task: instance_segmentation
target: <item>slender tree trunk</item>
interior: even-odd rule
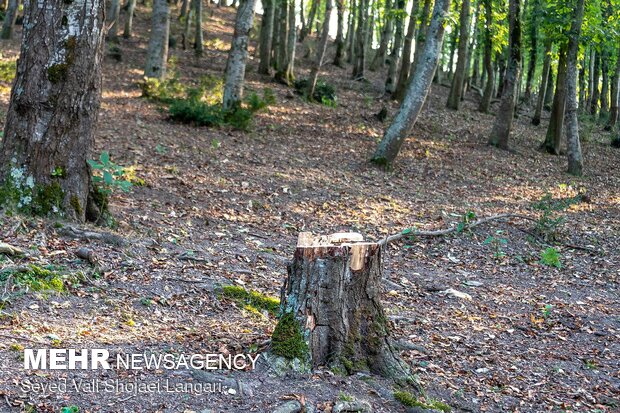
[[[416,64],[420,53],[422,52],[426,38],[429,28],[428,24],[432,2],[432,0],[425,0],[420,21],[420,25],[418,31],[415,47],[414,56],[412,66],[409,73],[413,73]]]
[[[5,39],[11,39],[14,25],[17,17],[17,13],[19,4],[19,0],[9,0],[4,19],[1,33],[0,38]]]
[[[368,15],[368,0],[359,0],[359,5],[357,26],[355,44],[355,48],[354,65],[352,75],[353,79],[359,80],[364,78],[364,74],[366,59],[366,40],[367,36],[366,32]]]
[[[258,73],[268,75],[270,74],[271,60],[272,46],[274,30],[274,24],[275,0],[262,0],[264,10],[261,23],[260,42],[260,60],[258,69]]]
[[[312,28],[320,1],[321,0],[312,0],[312,3],[310,9],[308,18],[307,23],[300,32],[299,39],[300,43],[304,41],[306,37],[312,33]]]
[[[493,93],[495,81],[494,76],[495,72],[493,67],[492,56],[493,51],[492,38],[492,26],[493,22],[492,5],[492,0],[483,0],[485,11],[485,28],[484,35],[485,39],[484,50],[484,65],[487,79],[485,88],[482,99],[479,106],[479,112],[488,113],[490,106],[490,104]]]
[[[195,9],[195,28],[194,45],[195,55],[199,57],[203,55],[204,45],[203,37],[202,20],[202,0],[193,0]]]
[[[397,84],[393,96],[397,100],[402,101],[406,92],[412,61],[413,42],[416,32],[416,27],[419,4],[419,0],[413,0],[412,3],[409,22],[403,48],[402,61]]]
[[[241,0],[236,16],[235,23],[235,27],[232,42],[227,61],[225,73],[225,84],[223,98],[223,108],[226,110],[232,110],[240,105],[243,95],[243,89],[247,57],[250,32],[253,26],[254,10],[255,0]]]
[[[458,110],[460,105],[465,79],[467,75],[467,68],[469,40],[470,20],[470,0],[462,0],[462,3],[460,15],[460,29],[458,51],[458,57],[456,71],[453,77],[450,91],[447,103],[447,107],[451,109]]]
[[[347,61],[349,63],[353,63],[354,58],[355,54],[355,34],[356,32],[355,27],[356,17],[356,13],[359,13],[358,8],[356,5],[356,0],[351,0],[351,6],[349,14],[349,21],[347,33],[347,42],[348,46]],[[363,1],[359,0],[357,1]]]
[[[195,0],[191,0],[190,8],[186,13],[182,20],[183,21],[182,50],[187,50],[189,46],[191,26],[191,23],[193,18],[195,7],[193,4]]]
[[[518,92],[517,87],[520,74],[521,52],[521,41],[520,0],[510,0],[509,7],[509,56],[508,65],[506,73],[506,80],[505,89],[489,140],[489,144],[496,146],[502,149],[508,149],[508,142],[514,116],[517,96]]]
[[[127,14],[126,17],[123,36],[126,40],[132,37],[133,22],[134,12],[135,12],[136,0],[128,0]]]
[[[399,64],[402,45],[403,44],[404,20],[401,11],[403,11],[406,4],[406,0],[397,0],[397,5],[396,10],[399,12],[396,18],[396,29],[394,43],[392,50],[389,56],[389,63],[388,72],[385,85],[385,91],[388,93],[394,93],[395,91]]]
[[[607,113],[609,110],[609,80],[608,73],[609,69],[608,60],[609,54],[604,45],[603,46],[603,50],[601,54],[601,66],[602,82],[601,93],[600,97],[601,113]]]
[[[449,55],[448,74],[448,78],[452,79],[454,72],[454,61],[458,40],[458,33],[460,30],[460,23],[454,29],[450,36],[450,46]]]
[[[596,59],[596,52],[593,45],[591,43],[590,48],[588,67],[588,86],[586,103],[584,107],[584,111],[589,111],[590,105],[592,100],[592,96],[594,87],[593,85],[594,75],[594,62]]]
[[[336,51],[334,61],[334,65],[341,67],[343,63],[345,51],[344,26],[345,22],[344,16],[345,8],[345,0],[336,0],[337,12],[337,20],[338,18],[337,26],[336,47]]]
[[[547,83],[549,80],[549,73],[551,66],[551,55],[552,41],[549,39],[545,41],[545,48],[543,64],[543,70],[541,78],[541,82],[539,90],[535,112],[532,120],[532,124],[537,126],[540,124],[544,100],[545,100],[545,95],[547,88]]]
[[[271,64],[276,71],[280,70],[280,66],[282,63],[282,58],[281,53],[282,51],[281,42],[286,39],[283,39],[282,28],[282,24],[286,25],[286,19],[281,18],[283,11],[281,6],[285,3],[281,0],[273,0],[274,10],[274,30],[272,42],[272,57]],[[286,47],[284,47],[285,52]]]
[[[151,31],[147,55],[147,59],[145,71],[145,76],[161,79],[165,78],[167,66],[170,14],[169,5],[167,0],[154,0],[153,6]]]
[[[577,112],[578,108],[577,99],[577,57],[579,45],[579,40],[584,11],[584,0],[577,0],[574,17],[569,37],[569,41],[567,57],[567,82],[566,127],[568,154],[568,172],[573,175],[582,176],[583,161],[580,143]]]
[[[499,70],[498,79],[498,84],[496,97],[501,98],[503,94],[506,81],[506,59],[503,52],[498,55],[498,72]]]
[[[15,188],[20,196],[16,201],[18,208],[26,212],[44,215],[56,215],[79,221],[98,216],[96,205],[92,203],[91,171],[87,163],[93,143],[101,96],[101,67],[104,39],[104,2],[100,0],[75,0],[68,4],[60,0],[41,0],[36,2],[27,1],[25,5],[21,53],[17,65],[17,72],[12,90],[0,152],[0,181]],[[10,203],[12,199],[0,199],[0,204]],[[60,174],[50,174],[59,170]]]
[[[278,50],[277,54],[278,58],[276,62],[276,79],[284,81],[288,60],[287,55],[288,46],[287,48],[288,36],[288,0],[279,0],[278,10],[279,8],[279,20],[278,31]]]
[[[319,73],[324,57],[327,46],[332,9],[333,7],[333,0],[326,0],[325,16],[319,44],[317,50],[317,55],[310,72],[307,94],[309,99],[313,99],[314,94]]]
[[[558,155],[560,154],[566,98],[566,73],[567,68],[566,61],[566,46],[562,46],[560,53],[560,57],[558,65],[558,71],[555,92],[551,114],[545,141],[543,144],[542,149],[551,154]]]
[[[554,78],[554,74],[552,69],[550,69],[549,72],[547,83],[547,88],[545,94],[544,100],[544,104],[543,108],[548,111],[552,110],[551,109],[554,98],[554,85],[555,87]]]
[[[190,4],[190,0],[182,0],[179,16],[179,20],[181,20],[185,18],[187,16],[189,4]]]
[[[585,92],[586,94],[585,71],[585,56],[582,60],[582,62],[581,66],[579,70],[579,109],[581,113],[583,113],[585,104],[586,97]]]
[[[295,79],[294,70],[297,37],[296,22],[296,0],[289,0],[290,2],[288,9],[288,22],[287,45],[287,62],[285,75],[286,83],[290,86]]]
[[[110,42],[117,43],[120,23],[120,0],[112,0],[110,4],[110,9],[108,14],[107,25],[110,26],[108,33],[108,39]]]
[[[596,116],[598,111],[600,94],[599,93],[600,68],[601,55],[600,53],[596,53],[595,56],[593,72],[593,79],[592,86],[593,86],[591,94],[592,97],[590,103],[590,113],[592,116]]]
[[[532,85],[537,62],[538,36],[538,19],[540,12],[540,0],[533,0],[530,25],[530,53],[527,74],[526,85],[524,95],[524,103],[528,105],[531,101]]]
[[[383,68],[386,60],[388,48],[394,34],[393,20],[392,11],[391,13],[392,5],[391,0],[385,0],[385,19],[381,33],[380,43],[379,48],[372,61],[369,67],[371,71],[375,71],[380,68]],[[371,32],[372,30],[372,24],[371,26]]]
[[[604,129],[609,131],[613,129],[616,125],[619,114],[620,98],[620,53],[619,55],[617,61],[615,70],[614,75],[612,78],[611,93],[611,107],[609,119],[608,123]],[[620,48],[617,50],[620,52]]]
[[[417,119],[430,89],[439,58],[443,40],[445,20],[450,7],[450,0],[436,0],[431,21],[423,50],[420,55],[419,62],[415,67],[409,84],[407,93],[397,115],[385,133],[372,158],[372,162],[382,165],[387,165],[393,163],[403,143]]]

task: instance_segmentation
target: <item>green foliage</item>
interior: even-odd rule
[[[314,93],[311,100],[317,101],[324,105],[332,107],[337,107],[337,99],[336,90],[334,86],[328,83],[318,79],[315,89]],[[308,98],[306,95],[309,83],[309,79],[303,78],[305,79],[297,79],[294,83],[294,87],[296,92]]]
[[[541,310],[543,318],[546,320],[550,318],[552,312],[553,306],[550,304],[546,304]]]
[[[395,399],[405,406],[410,407],[417,407],[423,409],[434,410],[438,410],[442,412],[449,412],[452,410],[450,406],[442,402],[430,399],[428,402],[423,402],[416,397],[410,393],[405,391],[395,391],[393,394]]]
[[[273,90],[269,88],[265,88],[263,91],[263,96],[262,98],[255,92],[250,93],[246,98],[245,101],[249,110],[252,112],[256,112],[276,103],[276,99]]]
[[[561,255],[554,247],[550,247],[546,249],[541,253],[541,263],[547,266],[550,266],[558,268],[562,268],[561,259]]]
[[[12,82],[16,74],[16,60],[0,60],[0,82],[5,82],[9,83]]]
[[[125,179],[126,171],[124,167],[117,165],[110,160],[109,152],[105,151],[100,154],[98,161],[94,160],[87,160],[93,171],[93,183],[106,195],[110,195],[114,190],[119,189],[127,193],[133,185],[129,180]]]
[[[179,99],[184,97],[186,93],[186,86],[183,85],[176,76],[175,76],[162,80],[155,78],[145,78],[143,82],[140,85],[142,92],[142,96],[152,100],[164,103],[172,103],[175,99]]]
[[[467,211],[462,217],[461,221],[457,226],[456,232],[459,233],[463,232],[463,231],[467,226],[469,224],[475,220],[476,218],[476,214],[472,211]]]
[[[78,406],[73,405],[71,406],[63,407],[60,412],[61,413],[79,413],[80,410]]]
[[[276,316],[279,310],[280,304],[279,300],[265,295],[253,290],[249,291],[239,286],[224,286],[222,289],[222,296],[226,297],[244,306],[249,306],[254,309],[265,310],[272,316]]]
[[[11,279],[15,286],[25,288],[34,291],[42,291],[65,292],[65,277],[61,274],[50,268],[43,268],[32,264],[25,268],[19,268],[16,270],[11,269],[0,271],[0,283],[5,284]]]
[[[308,356],[308,346],[304,339],[300,325],[293,313],[289,312],[282,315],[272,335],[271,349],[274,354],[289,359],[296,359],[305,360]]]
[[[579,194],[573,197],[554,199],[550,193],[546,193],[541,199],[532,205],[534,209],[542,212],[542,213],[536,224],[535,231],[543,237],[545,241],[552,241],[556,239],[560,228],[566,221],[565,217],[558,213],[561,212],[569,208],[570,206],[581,202],[583,194]]]
[[[493,252],[493,257],[497,260],[504,258],[506,254],[503,248],[508,243],[507,239],[502,237],[503,231],[499,229],[494,236],[490,236],[486,238],[483,244],[492,246]]]

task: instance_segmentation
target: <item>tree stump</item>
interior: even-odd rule
[[[382,249],[379,243],[365,242],[359,233],[342,233],[325,236],[315,236],[310,233],[300,233],[293,260],[288,266],[288,276],[281,292],[281,317],[272,337],[272,353],[289,358],[299,358],[313,367],[326,366],[343,369],[349,374],[359,371],[367,371],[394,379],[409,379],[411,375],[408,366],[399,357],[391,344],[387,320],[380,301],[382,274]]]

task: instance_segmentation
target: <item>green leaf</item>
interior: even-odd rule
[[[408,234],[412,232],[412,229],[411,228],[407,228],[405,229],[400,233],[403,235],[404,235]]]
[[[104,181],[107,185],[112,185],[114,181],[113,175],[108,171],[104,171],[103,173],[103,177]]]
[[[102,163],[102,164],[106,165],[110,163],[110,157],[109,152],[105,151],[103,151],[100,156],[100,160]]]

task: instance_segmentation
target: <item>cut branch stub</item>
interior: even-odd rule
[[[411,377],[407,365],[400,359],[391,345],[386,317],[380,301],[382,275],[381,244],[364,241],[360,234],[342,233],[325,236],[315,236],[310,233],[301,233],[293,259],[288,268],[288,276],[283,287],[281,301],[282,317],[279,324],[294,319],[301,338],[306,342],[300,345],[307,350],[307,359],[314,368],[321,366],[339,367],[349,373],[360,371],[369,371],[387,377],[405,379]],[[274,348],[282,348],[281,341],[287,338],[274,334],[272,341]],[[291,358],[286,353],[277,355]],[[285,329],[276,327],[279,332]]]

